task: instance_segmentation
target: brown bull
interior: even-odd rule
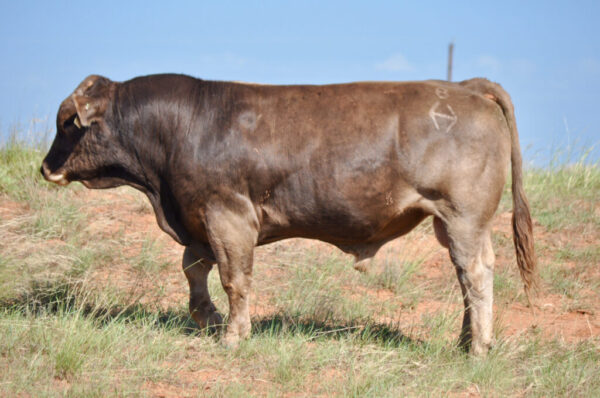
[[[254,247],[290,237],[312,238],[328,242],[357,257],[355,267],[364,270],[381,245],[410,231],[428,216],[434,216],[435,236],[449,250],[461,287],[466,306],[460,342],[475,354],[485,354],[492,341],[492,316],[494,255],[490,239],[491,223],[503,190],[509,162],[512,166],[513,222],[517,261],[527,292],[533,286],[536,274],[530,213],[522,187],[521,157],[513,109],[509,96],[500,86],[480,78],[452,84],[443,81],[358,83],[320,86],[278,86],[206,81],[180,75],[154,75],[119,83],[99,76],[88,76],[61,105],[57,117],[57,135],[41,169],[45,179],[63,185],[80,180],[87,188],[107,188],[127,184],[145,193],[153,206],[159,227],[184,246],[183,267],[190,286],[190,313],[200,327],[223,323],[207,291],[207,276],[215,262],[229,300],[230,318],[224,341],[233,345],[250,333],[249,301]]]

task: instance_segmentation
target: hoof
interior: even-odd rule
[[[472,343],[469,352],[470,355],[474,357],[481,358],[485,358],[492,347],[492,343],[480,343],[478,344]]]
[[[223,346],[230,349],[234,349],[238,347],[239,345],[240,339],[238,335],[231,334],[227,333],[223,338],[221,342]]]
[[[207,327],[212,328],[219,328],[223,327],[224,323],[222,316],[217,312],[212,312],[209,316],[207,322]]]
[[[202,316],[196,312],[192,314],[192,317],[198,326],[200,330],[208,329],[211,331],[217,331],[221,329],[224,325],[223,318],[218,312],[215,311],[203,316]]]

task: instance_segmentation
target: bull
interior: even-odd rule
[[[283,239],[297,237],[321,240],[355,256],[355,269],[365,270],[381,245],[407,233],[431,215],[437,240],[447,248],[461,287],[465,309],[459,343],[475,355],[485,355],[492,342],[493,271],[495,258],[491,240],[491,222],[500,200],[510,164],[512,169],[513,225],[516,260],[528,296],[537,278],[530,211],[522,184],[522,162],[513,107],[509,96],[500,86],[482,78],[455,83],[440,81],[406,82],[369,82],[328,85],[292,85],[284,86],[202,80],[183,75],[165,74],[139,77],[121,83],[100,76],[90,75],[62,103],[58,111],[56,136],[40,170],[46,180],[63,186],[77,180],[88,188],[99,189],[128,185],[147,195],[161,229],[184,247],[182,266],[190,286],[189,311],[200,328],[224,323],[212,302],[207,287],[207,276],[216,263],[222,284],[228,297],[230,314],[223,340],[232,347],[251,332],[249,305],[254,247]]]

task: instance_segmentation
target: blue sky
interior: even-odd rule
[[[32,119],[47,119],[49,128],[53,128],[58,105],[89,73],[102,74],[114,80],[123,80],[148,73],[179,72],[207,79],[240,80],[267,83],[327,83],[366,80],[390,80],[445,79],[448,42],[455,41],[453,81],[482,76],[501,83],[512,96],[526,159],[537,162],[546,157],[552,146],[561,148],[572,142],[590,145],[600,143],[600,1],[505,1],[499,2],[357,1],[260,1],[181,2],[121,1],[117,2],[11,1],[1,0],[0,7],[0,130],[4,136],[17,124],[27,127]]]

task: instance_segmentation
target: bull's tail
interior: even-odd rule
[[[512,222],[513,230],[513,237],[516,253],[517,262],[528,300],[531,298],[530,294],[538,288],[537,260],[535,255],[530,208],[523,187],[522,178],[522,159],[513,105],[509,95],[501,86],[484,79],[473,79],[459,83],[496,102],[501,108],[508,125],[511,137],[511,158],[512,180],[513,210]]]

